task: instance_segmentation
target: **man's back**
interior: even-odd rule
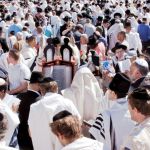
[[[71,101],[67,99],[65,99],[60,95],[59,94],[47,93],[46,96],[35,104],[31,105],[28,123],[29,123],[29,127],[31,132],[32,140],[34,148],[34,150],[40,150],[42,149],[47,150],[51,149],[52,150],[60,150],[61,147],[59,142],[57,142],[56,138],[52,133],[49,126],[49,123],[51,123],[54,115],[62,110],[67,110],[73,114],[79,116],[80,116],[77,110]]]
[[[18,130],[18,142],[20,147],[23,148],[27,148],[32,150],[33,148],[31,139],[29,135],[28,128],[28,123],[27,123],[29,115],[30,107],[31,104],[35,103],[37,99],[39,96],[38,92],[33,91],[29,90],[27,92],[21,93],[17,95],[17,99],[18,98],[21,100],[18,111],[19,115],[20,122]]]
[[[150,26],[145,24],[140,24],[138,27],[138,32],[142,41],[145,42],[149,41],[150,39]]]

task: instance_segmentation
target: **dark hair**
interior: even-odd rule
[[[149,116],[150,114],[150,89],[148,88],[139,88],[135,89],[132,93],[130,93],[128,97],[129,103],[130,104],[132,109],[136,108],[140,113],[146,116]]]
[[[10,31],[11,36],[12,35],[15,35],[15,31]]]
[[[56,114],[53,118],[53,122],[68,116],[73,114],[71,114],[71,113],[66,110],[62,111]]]
[[[7,84],[3,84],[5,85],[1,85],[0,88],[0,93],[2,91],[6,92],[7,90]]]
[[[124,27],[127,28],[127,27],[131,27],[131,22],[128,21],[124,23]]]

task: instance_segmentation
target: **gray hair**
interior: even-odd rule
[[[138,63],[134,62],[136,67],[137,67],[142,76],[147,76],[148,72],[149,72],[149,68],[145,66],[139,65]]]

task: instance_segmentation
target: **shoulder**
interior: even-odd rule
[[[30,70],[28,66],[27,66],[23,63],[20,64],[20,69],[25,72],[28,71],[26,72],[30,72]]]

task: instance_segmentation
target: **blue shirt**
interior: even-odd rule
[[[140,36],[141,40],[141,41],[146,42],[150,40],[150,26],[145,24],[140,24],[138,27],[138,32]]]
[[[21,32],[22,29],[21,28],[19,25],[14,24],[10,26],[8,33],[10,33],[12,31],[16,32],[15,33],[16,36],[16,33]]]

